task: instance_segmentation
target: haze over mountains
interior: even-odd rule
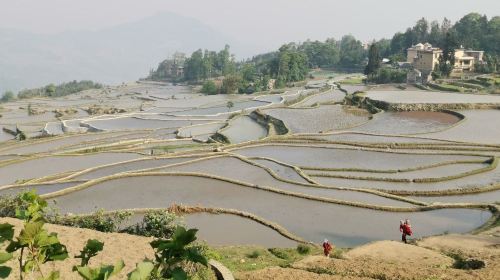
[[[42,86],[49,83],[58,83],[73,80],[87,79],[110,84],[133,80],[146,76],[151,68],[156,67],[161,60],[176,51],[181,51],[189,53],[199,48],[220,49],[227,43],[231,45],[232,51],[243,57],[252,55],[250,46],[244,46],[233,39],[194,19],[177,15],[172,13],[162,13],[142,20],[96,31],[70,31],[52,35],[43,35],[9,29],[0,29],[0,92]]]

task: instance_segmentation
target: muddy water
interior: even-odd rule
[[[439,196],[432,197],[418,196],[411,196],[407,198],[415,199],[420,201],[429,202],[455,203],[500,203],[500,189],[495,191],[488,192],[466,195]]]
[[[50,193],[71,187],[75,186],[81,183],[82,182],[70,182],[66,183],[45,184],[35,185],[27,185],[25,186],[0,190],[0,196],[5,195],[15,195],[23,191],[36,190],[37,194],[41,195]]]
[[[263,112],[275,118],[282,120],[293,133],[315,133],[327,131],[345,129],[362,124],[368,120],[369,114],[364,111],[358,110],[354,113],[346,109],[341,105],[324,105],[317,108],[297,109],[289,109],[285,108],[271,109],[264,110]]]
[[[77,135],[55,139],[41,139],[38,141],[33,141],[30,145],[26,145],[25,146],[26,142],[20,142],[19,145],[10,148],[6,150],[1,150],[0,154],[22,154],[39,153],[51,151],[67,146],[71,145],[75,145],[82,142],[88,141],[92,141],[100,139],[109,138],[114,136],[127,134],[122,132],[122,133],[105,134],[97,133],[92,133],[84,135]]]
[[[0,142],[8,141],[9,140],[14,139],[14,136],[10,134],[5,132],[5,130],[4,132],[1,125],[0,128]]]
[[[212,107],[202,108],[186,111],[174,113],[174,115],[179,116],[186,116],[190,115],[194,116],[203,115],[214,115],[224,113],[230,113],[239,111],[251,108],[255,108],[265,106],[271,104],[267,102],[254,100],[250,101],[235,102],[233,103],[233,107],[229,108],[224,104]]]
[[[370,99],[385,101],[391,103],[407,103],[442,104],[469,103],[487,103],[500,104],[500,96],[481,94],[468,94],[458,93],[442,92],[420,91],[369,91],[367,95]]]
[[[142,156],[130,153],[101,153],[99,154],[80,156],[53,156],[36,159],[8,165],[0,168],[0,185],[13,184],[16,180],[37,178],[68,171],[74,171],[91,167],[117,162],[139,158]]]
[[[282,178],[294,181],[295,182],[303,183],[307,183],[307,181],[301,176],[292,168],[287,166],[282,165],[272,161],[263,159],[252,159],[252,161],[260,165],[262,165],[274,171],[276,174]]]
[[[227,157],[223,158],[217,158],[188,164],[164,169],[164,171],[199,172],[227,178],[251,184],[270,187],[296,193],[300,193],[313,196],[359,202],[370,204],[380,205],[401,206],[408,207],[412,206],[411,204],[371,194],[354,191],[328,189],[297,185],[280,181],[274,178],[263,169],[244,162],[236,158]]]
[[[492,144],[500,144],[500,126],[495,120],[500,119],[500,110],[467,110],[463,111],[457,111],[466,117],[466,120],[453,128],[441,132],[425,134],[421,136],[450,140],[481,143]]]
[[[195,136],[203,135],[208,134],[214,134],[226,124],[225,122],[218,122],[214,123],[209,123],[201,125],[191,126],[181,128],[178,133],[179,137],[188,138]]]
[[[319,173],[333,175],[351,176],[358,177],[390,178],[403,179],[433,178],[452,176],[482,168],[487,167],[487,164],[455,164],[443,166],[427,169],[420,170],[407,172],[389,173],[381,173],[359,172],[352,172],[322,171],[309,171],[306,173]]]
[[[221,214],[217,215],[204,213],[198,213],[185,216],[185,222],[187,227],[199,229],[198,236],[199,240],[205,240],[210,245],[215,246],[250,245],[254,245],[266,247],[295,247],[297,243],[284,237],[272,229],[252,220],[234,215],[226,214]]]
[[[179,120],[173,121],[151,120],[140,119],[131,117],[124,118],[120,118],[100,120],[85,121],[90,125],[95,128],[101,130],[122,130],[139,129],[172,128],[185,126],[203,123],[207,121],[199,121]]]
[[[354,133],[342,133],[338,134],[322,135],[307,136],[312,138],[334,141],[362,142],[365,143],[439,143],[441,144],[449,142],[443,141],[429,139],[414,137],[403,137],[387,136],[369,135]]]
[[[389,182],[372,181],[362,180],[355,180],[320,177],[313,177],[318,182],[327,185],[334,186],[360,188],[368,188],[392,190],[401,190],[424,191],[441,190],[452,189],[469,188],[485,186],[500,183],[500,168],[497,167],[495,170],[479,174],[473,175],[458,179],[433,183],[411,183]]]
[[[455,160],[459,160],[488,159],[484,157],[463,156],[455,155],[435,155],[403,154],[356,150],[337,149],[314,147],[284,146],[264,145],[266,146],[243,148],[233,152],[249,157],[265,157],[272,158],[291,165],[299,166],[341,168],[357,168],[383,170],[392,169],[402,169],[426,165]]]
[[[130,171],[137,171],[139,170],[153,168],[162,166],[172,164],[183,162],[195,159],[197,157],[181,157],[177,158],[151,159],[137,161],[104,167],[98,169],[81,175],[72,179],[81,180],[89,180],[107,176],[112,175],[118,173]]]
[[[373,119],[364,125],[351,130],[354,131],[382,134],[409,135],[439,131],[449,127],[461,120],[454,115],[441,112],[424,112],[416,111],[414,112],[386,112],[375,115]]]
[[[325,237],[342,247],[349,247],[375,240],[390,239],[400,239],[398,227],[399,220],[406,218],[412,219],[415,238],[444,232],[461,233],[469,231],[484,223],[492,215],[488,212],[471,209],[447,209],[413,213],[394,213],[323,203],[300,198],[291,197],[254,189],[237,187],[229,183],[211,179],[195,177],[174,177],[149,176],[145,177],[125,178],[105,182],[99,185],[57,198],[56,203],[64,213],[88,213],[100,208],[111,210],[129,208],[167,207],[174,203],[189,205],[199,205],[207,207],[220,207],[246,211],[283,226],[293,233],[315,242],[321,242]]]
[[[233,144],[245,142],[253,140],[257,140],[263,138],[267,136],[267,129],[253,120],[253,119],[247,116],[242,116],[230,121],[230,126],[220,132],[227,137]]]
[[[297,103],[298,107],[306,107],[311,106],[317,104],[328,102],[339,102],[343,100],[345,96],[345,94],[339,90],[332,90],[322,93],[320,93],[304,100],[303,102]]]

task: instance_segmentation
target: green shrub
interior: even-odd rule
[[[58,224],[75,227],[91,229],[103,232],[116,232],[121,229],[121,225],[125,222],[131,217],[132,213],[123,211],[116,212],[111,214],[105,214],[103,210],[99,210],[92,214],[84,216],[55,216],[51,222]]]
[[[0,99],[0,102],[8,102],[14,99],[15,97],[13,92],[11,91],[8,91],[4,92],[4,93]]]
[[[217,86],[216,85],[213,80],[208,80],[206,81],[205,81],[202,87],[201,92],[209,95],[213,95],[217,94],[218,90]]]
[[[257,250],[252,251],[251,253],[247,254],[247,257],[253,259],[259,258],[258,257],[262,254]]]
[[[171,212],[160,210],[162,211],[150,211],[145,214],[141,222],[133,226],[127,228],[123,231],[132,234],[150,237],[165,238],[170,238],[176,229],[182,222],[180,219],[180,217]]]
[[[278,248],[269,248],[268,251],[275,256],[281,259],[287,260],[291,258],[290,254],[288,253],[286,249]]]
[[[311,249],[311,247],[305,244],[299,244],[296,249],[298,253],[302,255],[306,255],[310,253]]]
[[[459,251],[452,251],[447,253],[447,255],[455,260],[454,265],[453,263],[453,268],[467,270],[473,270],[480,269],[485,267],[485,265],[484,261],[479,260],[465,257],[463,252]]]

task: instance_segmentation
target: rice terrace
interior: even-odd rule
[[[236,62],[229,52],[229,46],[215,54],[224,66],[215,63],[209,72],[196,71],[195,58],[205,59],[210,52],[200,50],[187,57],[177,53],[161,63],[146,77],[130,82],[98,84],[88,81],[74,82],[21,91],[15,97],[5,94],[0,106],[0,199],[2,220],[22,229],[22,223],[11,218],[19,217],[19,198],[34,191],[48,203],[47,226],[69,244],[80,238],[77,249],[88,236],[103,240],[105,244],[136,244],[140,249],[158,235],[136,234],[150,213],[167,213],[171,223],[198,229],[197,236],[211,254],[204,255],[215,272],[202,275],[196,267],[181,267],[196,279],[257,279],[492,279],[499,275],[500,165],[500,76],[490,61],[476,63],[481,69],[446,70],[447,62],[440,59],[433,71],[418,70],[417,55],[410,69],[402,67],[411,52],[436,52],[437,48],[419,41],[390,56],[392,64],[382,60],[381,42],[372,42],[362,52],[365,58],[346,71],[336,63],[315,62],[306,43],[285,45],[278,51],[245,61]],[[126,280],[136,263],[148,257],[137,248],[125,270],[110,273]],[[411,221],[410,243],[401,242],[400,220]],[[272,68],[286,60],[306,68],[297,70],[290,66],[289,72]],[[68,267],[57,266],[62,279],[80,279]],[[334,244],[333,256],[322,257],[322,241]],[[409,252],[418,258],[414,263],[389,252]],[[128,259],[116,249],[100,261],[108,262],[114,257]],[[439,53],[445,57],[448,35],[442,35]],[[480,269],[458,267],[459,261],[472,266],[477,257]],[[110,230],[90,225],[92,221],[110,223]],[[454,61],[461,59],[458,52],[474,52],[457,46]],[[72,229],[65,226],[103,231],[113,235],[82,229],[71,235]],[[25,273],[13,271],[9,279],[16,279]],[[395,75],[383,81],[384,70]],[[147,237],[129,237],[125,232]],[[31,270],[49,271],[47,266]],[[342,50],[343,39],[335,43]],[[9,266],[14,267],[17,259],[12,259]],[[169,278],[133,278],[127,279],[165,279]],[[394,61],[402,55],[402,63]]]

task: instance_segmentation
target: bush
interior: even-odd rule
[[[214,95],[218,93],[218,89],[215,83],[211,80],[206,80],[208,81],[205,81],[202,87],[201,92],[210,95]]]
[[[378,84],[393,83],[402,83],[406,82],[406,71],[395,69],[386,68],[382,68],[377,71],[377,73],[368,77],[368,82],[373,82]]]
[[[453,252],[449,252],[447,255],[454,259],[455,261],[453,265],[453,268],[466,270],[473,270],[480,269],[485,267],[485,265],[484,261],[479,260],[470,258],[470,259],[465,258],[462,251],[454,251]]]
[[[56,215],[55,218],[50,221],[54,223],[68,226],[91,229],[103,232],[116,232],[120,230],[123,223],[129,219],[132,213],[123,211],[116,212],[111,214],[105,214],[103,210],[100,210],[90,215],[84,216],[60,216]]]
[[[246,257],[253,259],[259,258],[258,257],[262,254],[259,251],[255,250],[250,253],[246,255],[248,256]]]
[[[285,250],[287,249],[277,248],[271,248],[267,250],[275,256],[281,259],[287,260],[291,258],[290,254]]]
[[[298,253],[302,255],[306,255],[310,253],[311,249],[311,247],[307,245],[303,244],[299,244],[296,249]]]
[[[150,237],[165,238],[171,238],[175,230],[178,226],[182,224],[180,217],[174,214],[167,211],[148,211],[144,216],[141,222],[133,226],[127,228],[122,231],[132,234]]]
[[[2,96],[0,99],[0,102],[8,102],[14,99],[14,93],[11,91],[6,91]]]

